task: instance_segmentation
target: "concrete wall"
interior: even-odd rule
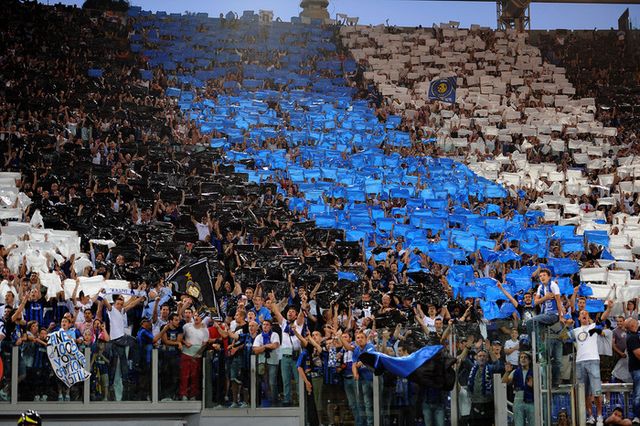
[[[84,416],[80,413],[71,416],[59,415],[43,415],[43,424],[47,426],[78,426],[82,425],[101,426],[199,426],[254,426],[258,425],[263,426],[300,426],[300,419],[296,416],[277,417],[251,416],[233,416],[197,414],[178,416],[141,416],[97,415],[96,414]],[[0,426],[15,425],[20,413],[16,412],[15,417],[4,415],[0,422]]]

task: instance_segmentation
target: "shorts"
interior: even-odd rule
[[[600,396],[602,393],[602,389],[600,371],[600,360],[588,360],[586,361],[582,361],[576,362],[576,377],[577,383],[585,383],[585,391],[587,395]]]
[[[230,366],[230,380],[235,382],[239,384],[243,384],[244,368],[245,370],[244,360],[244,356],[236,356],[231,359]]]

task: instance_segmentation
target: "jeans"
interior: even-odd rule
[[[298,378],[297,363],[297,359],[295,359],[291,356],[284,355],[281,360],[281,372],[283,383],[284,398],[283,405],[288,406],[292,405],[291,381],[293,380],[297,388]]]
[[[357,381],[352,377],[344,377],[344,388],[348,403],[349,408],[354,417],[354,423],[356,426],[360,425],[360,415],[358,407],[357,394]]]
[[[316,391],[313,387],[311,393],[308,393],[306,387],[305,388],[303,394],[304,394],[305,406],[305,425],[310,426],[320,426],[320,424],[316,408],[315,401],[315,393]]]
[[[177,351],[160,351],[160,368],[162,373],[159,376],[159,387],[160,399],[171,398],[175,398],[178,389],[178,385],[180,374],[180,367],[179,362],[181,354]]]
[[[128,372],[129,374],[128,362],[126,353],[127,341],[127,336],[120,337],[121,338],[111,342],[112,346],[111,345],[112,353],[111,364],[109,372],[110,385],[113,386],[115,378],[116,372],[116,367],[119,359],[119,366],[121,374],[121,378],[123,382],[129,381]]]
[[[225,383],[225,373],[224,356],[221,351],[214,351],[211,358],[211,371],[212,393],[212,402],[216,405],[221,405],[224,403]]]
[[[422,409],[424,421],[424,426],[444,426],[445,422],[445,409],[443,405],[437,404],[431,404],[426,402],[422,404]]]
[[[601,396],[602,392],[602,387],[600,373],[600,360],[589,360],[585,361],[576,362],[576,379],[577,383],[584,383],[587,395]]]
[[[262,385],[264,389],[264,397],[263,401],[268,400],[272,405],[278,397],[278,388],[277,375],[278,365],[266,364],[266,370],[262,377]]]
[[[534,406],[534,402],[525,402],[516,398],[514,402],[513,408],[514,422],[514,426],[533,426],[535,413]]]
[[[358,408],[360,411],[359,417],[360,422],[358,426],[373,426],[373,382],[361,378],[355,382],[357,382],[358,398]]]
[[[138,391],[138,400],[143,401],[147,400],[148,397],[150,401],[151,391],[151,385],[152,367],[150,363],[143,361],[140,366],[139,376]]]
[[[562,342],[558,339],[554,337],[547,337],[546,344],[546,349],[551,358],[552,370],[552,380],[553,386],[557,386],[560,381],[562,358]],[[558,314],[539,314],[530,319],[525,323],[528,335],[531,335],[536,323],[543,325],[550,326],[558,323],[559,319]],[[539,339],[541,336],[539,329],[536,334]]]
[[[552,372],[552,386],[557,387],[560,383],[562,362],[563,342],[556,338],[548,338],[547,343],[547,349],[548,350],[551,358]]]
[[[322,376],[309,378],[312,384],[314,399],[318,419],[323,425],[324,418],[326,414],[327,408],[326,399],[323,398],[324,392],[323,385],[324,385]]]
[[[535,323],[546,325],[552,325],[558,322],[559,318],[558,314],[548,314],[544,313],[535,316],[530,319],[526,321],[525,325],[529,336],[532,333]]]
[[[630,371],[633,382],[633,400],[632,400],[634,416],[640,417],[640,370],[633,370],[635,371]]]

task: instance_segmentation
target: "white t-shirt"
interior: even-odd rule
[[[512,365],[517,367],[519,360],[519,350],[514,350],[514,351],[507,355],[506,356],[506,361]],[[515,347],[519,347],[519,342],[518,340],[514,341],[510,339],[505,342],[504,347],[505,352],[506,350],[511,349]]]
[[[2,304],[4,305],[0,306],[0,318],[4,318],[4,315],[6,306],[9,306],[6,304]],[[15,303],[14,306],[10,306],[14,309],[16,308]]]
[[[154,336],[158,335],[162,329],[168,322],[168,320],[165,320],[161,318],[158,318],[157,321],[152,324],[152,332]]]
[[[589,335],[589,331],[596,327],[595,323],[590,325],[579,327],[574,329],[573,332],[577,349],[576,362],[584,361],[597,360],[599,361],[600,358],[598,350],[598,335],[595,333]]]
[[[433,319],[426,315],[423,319],[424,322],[429,331],[434,332],[436,331],[435,325],[435,321],[438,319],[442,319],[444,318],[440,314],[433,318]]]
[[[271,350],[270,357],[266,360],[267,364],[278,365],[280,358],[279,353],[279,350]],[[253,343],[253,347],[259,347],[263,346],[263,338],[262,333],[258,333]],[[270,339],[270,343],[280,343],[280,341],[278,333],[272,331]],[[258,355],[258,362],[262,362],[265,356],[264,352]]]
[[[118,311],[114,306],[108,312],[110,323],[110,336],[111,340],[115,340],[125,335],[125,329],[127,326],[127,317],[126,313]]]
[[[293,351],[300,351],[301,348],[299,339],[295,336],[285,331],[287,327],[287,322],[286,318],[283,318],[280,325],[282,331],[281,354],[284,355],[291,355]],[[302,326],[298,325],[295,320],[291,323],[290,327],[295,327],[298,333],[302,333]]]
[[[188,349],[187,344],[183,345],[183,353],[190,356],[195,356],[195,355],[203,344],[207,342],[209,338],[209,332],[207,327],[202,324],[200,328],[196,328],[193,323],[188,323],[183,326],[184,337],[183,338],[183,342],[191,345]]]
[[[92,305],[93,307],[93,302],[90,300],[88,303],[84,304],[81,303],[80,300],[77,300],[75,306],[80,308],[80,313],[85,313],[83,312],[87,309],[91,309]]]
[[[613,347],[612,349],[613,344],[612,339],[613,341],[613,331],[609,329],[603,329],[601,335],[598,336],[598,351],[600,355],[607,356],[613,356]]]
[[[198,222],[195,225],[196,228],[198,233],[198,237],[200,241],[205,241],[206,237],[210,235],[210,231],[208,225],[203,224]]]

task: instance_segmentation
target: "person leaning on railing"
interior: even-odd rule
[[[262,331],[255,339],[253,343],[253,353],[257,355],[257,372],[260,378],[265,391],[265,395],[262,401],[262,406],[269,406],[275,404],[278,393],[278,385],[277,376],[279,361],[280,336],[272,330],[272,325],[270,319],[264,319],[262,322]]]
[[[180,343],[182,343],[182,348],[180,356],[180,379],[178,393],[179,398],[184,401],[189,400],[198,400],[201,396],[201,391],[202,361],[201,362],[202,353],[201,349],[207,342],[209,338],[209,332],[203,321],[206,314],[202,313],[194,316],[194,322],[183,325],[183,331],[178,337]],[[170,373],[175,375],[175,372]]]
[[[184,331],[180,325],[180,319],[177,313],[170,313],[168,323],[164,326],[159,334],[154,337],[154,344],[161,341],[162,345],[159,353],[160,369],[159,379],[160,383],[159,389],[161,401],[171,401],[176,397],[178,389],[178,382],[180,375],[179,359],[182,348],[182,343],[180,337]]]
[[[272,301],[271,309],[274,317],[280,326],[282,333],[282,338],[280,348],[281,360],[280,365],[284,391],[284,395],[282,403],[283,407],[292,405],[292,383],[297,387],[298,379],[298,375],[296,363],[301,349],[299,340],[296,336],[295,332],[301,333],[304,326],[304,314],[300,312],[293,306],[289,306],[286,311],[286,318],[281,314],[279,305],[275,301],[275,296],[272,292],[269,296]]]
[[[468,420],[468,425],[471,426],[478,424],[491,424],[494,417],[493,394],[493,380],[494,368],[489,362],[489,356],[488,351],[484,349],[480,349],[475,356],[475,361],[469,373],[468,380],[466,385],[471,401],[471,411]]]
[[[522,426],[526,425],[533,426],[535,418],[534,402],[533,381],[532,358],[528,352],[520,352],[519,357],[519,364],[515,369],[510,362],[505,365],[505,372],[502,378],[503,383],[512,384],[515,392],[513,406],[514,426]]]

